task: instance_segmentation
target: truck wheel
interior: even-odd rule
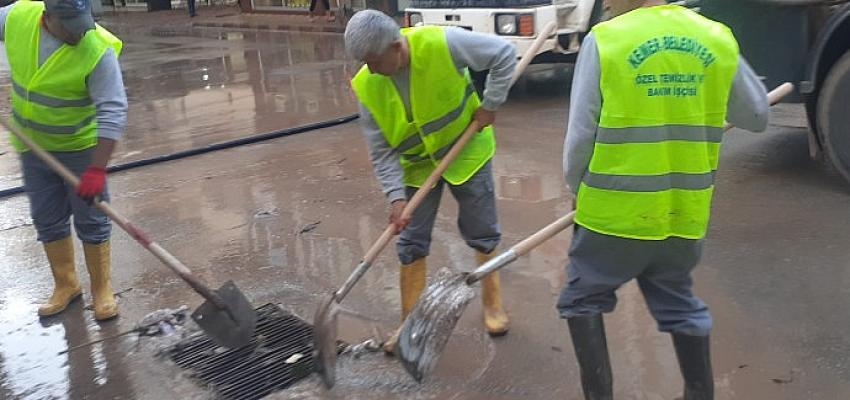
[[[848,182],[850,182],[850,114],[847,110],[850,103],[850,52],[847,52],[830,70],[819,94],[817,114],[817,124],[829,157],[832,163]]]

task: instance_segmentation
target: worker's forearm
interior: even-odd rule
[[[360,108],[360,121],[362,130],[368,146],[375,174],[389,202],[393,202],[397,200],[402,200],[406,198],[403,181],[403,170],[400,164],[400,157],[397,151],[388,144],[380,129],[372,116],[361,103]]]
[[[116,141],[114,140],[100,137],[93,153],[92,158],[91,166],[106,169],[116,146]]]
[[[516,60],[511,47],[510,52],[503,53],[504,58],[501,58],[498,64],[491,68],[486,80],[481,107],[495,112],[506,100],[509,93],[513,76],[516,66]]]
[[[95,105],[98,128],[98,137],[107,139],[118,140],[122,137],[126,125],[128,104],[119,63],[117,57],[110,48],[87,79],[89,95]]]
[[[570,102],[569,119],[563,154],[563,164],[565,180],[571,191],[576,194],[592,158],[602,101],[601,91],[599,86],[600,70],[598,51],[592,34],[586,37],[580,54],[575,67]]]
[[[446,29],[446,36],[452,57],[456,66],[460,69],[469,68],[476,71],[482,71],[489,70],[489,74],[486,82],[481,107],[494,112],[507,98],[516,64],[516,52],[513,45],[500,37],[472,32],[461,29]]]
[[[769,107],[767,96],[767,91],[758,76],[752,69],[742,56],[737,71],[730,94],[727,110],[727,121],[739,128],[756,132],[764,131],[768,125]]]
[[[114,151],[117,141],[122,136],[126,123],[127,107],[127,101],[120,69],[115,53],[110,49],[101,59],[88,79],[89,94],[95,104],[98,136],[98,143],[94,151],[92,159],[92,167],[106,168]]]
[[[14,5],[14,3],[1,8],[0,9],[0,42],[5,41],[5,24],[9,13]]]

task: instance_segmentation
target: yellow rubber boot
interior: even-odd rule
[[[110,241],[99,244],[83,243],[86,262],[90,276],[95,319],[99,321],[107,320],[116,317],[118,313],[117,307],[111,285],[111,268]]]
[[[481,280],[482,288],[482,296],[484,316],[484,325],[489,335],[494,336],[501,336],[506,334],[509,329],[509,319],[502,306],[500,280],[499,272],[494,272],[487,276]],[[486,254],[480,252],[476,252],[476,259],[479,266],[487,262],[493,257],[494,253]]]
[[[64,311],[71,302],[76,299],[82,294],[75,270],[73,240],[70,236],[63,239],[50,242],[44,243],[43,247],[49,262],[54,280],[54,289],[52,294],[45,304],[41,305],[38,310],[38,315],[46,317],[54,315]]]
[[[400,281],[401,303],[402,312],[401,317],[402,322],[408,316],[413,309],[425,287],[427,274],[427,266],[425,258],[420,258],[412,263],[403,265],[400,269]],[[387,354],[392,355],[394,351],[400,329],[399,328],[384,344],[383,349]]]

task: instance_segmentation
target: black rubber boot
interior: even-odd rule
[[[572,317],[567,320],[576,356],[579,363],[583,391],[586,400],[613,400],[613,381],[602,314],[584,316]]]
[[[694,336],[679,334],[672,334],[673,341],[681,372],[685,382],[684,395],[683,400],[714,400],[714,385],[710,354],[709,336]]]

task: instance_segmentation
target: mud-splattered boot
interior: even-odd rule
[[[45,304],[41,305],[38,310],[38,315],[43,317],[55,315],[65,310],[70,303],[82,294],[76,273],[74,259],[73,239],[70,236],[63,239],[50,242],[44,243],[43,247],[49,262],[54,280],[54,289],[52,294]]]
[[[482,288],[482,297],[485,328],[489,335],[494,336],[502,336],[508,333],[509,327],[509,319],[503,308],[501,296],[500,277],[499,272],[493,272],[481,280]],[[476,259],[479,266],[487,262],[493,257],[494,253],[488,254],[476,251]]]
[[[685,382],[683,400],[714,400],[714,385],[712,368],[710,356],[710,343],[709,336],[693,336],[681,334],[672,334],[673,341],[681,372]]]
[[[608,351],[603,319],[601,314],[579,316],[570,318],[567,320],[575,352],[579,365],[583,391],[586,400],[613,400],[613,381]]]
[[[413,309],[425,287],[427,274],[427,266],[425,258],[421,258],[409,264],[402,265],[400,269],[400,282],[401,304],[402,311],[401,318],[403,322]],[[400,327],[383,345],[384,352],[389,355],[393,355],[400,331]]]
[[[96,320],[102,321],[114,318],[118,315],[118,311],[111,285],[111,268],[110,241],[97,244],[83,243],[86,262],[90,276],[93,301],[94,315]]]

